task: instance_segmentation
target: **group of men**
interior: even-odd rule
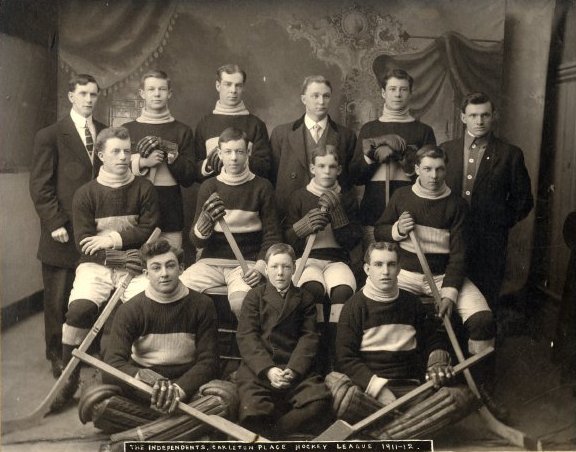
[[[468,95],[462,105],[463,137],[437,146],[432,128],[411,116],[409,107],[414,81],[403,69],[393,69],[382,76],[383,116],[362,126],[359,136],[327,115],[333,85],[323,76],[306,76],[300,96],[306,113],[296,121],[276,127],[269,138],[265,122],[249,112],[242,99],[247,75],[237,64],[219,67],[215,86],[219,96],[213,112],[200,119],[195,132],[170,114],[171,83],[166,73],[154,69],[142,75],[139,92],[145,104],[139,118],[120,127],[107,128],[91,117],[100,90],[95,78],[78,74],[69,82],[70,115],[37,133],[29,189],[42,224],[39,250],[44,284],[46,355],[57,378],[96,319],[100,309],[127,273],[134,275],[125,292],[104,351],[104,361],[153,385],[152,408],[163,413],[173,413],[177,401],[191,401],[201,386],[218,377],[215,311],[210,299],[199,293],[226,285],[230,307],[238,319],[237,339],[242,359],[237,375],[240,423],[267,436],[277,437],[325,424],[306,422],[313,418],[329,421],[330,392],[321,375],[337,368],[366,394],[385,405],[426,375],[441,384],[451,376],[450,358],[441,336],[425,334],[430,328],[414,294],[432,294],[411,240],[419,239],[441,293],[439,316],[457,312],[468,335],[468,352],[477,353],[495,342],[495,311],[505,268],[508,230],[529,213],[534,202],[521,150],[493,135],[495,111],[493,102],[482,92]],[[184,218],[181,188],[201,182],[189,239],[199,251],[195,264],[186,269],[180,268]],[[351,271],[350,252],[363,243],[365,280]],[[75,371],[53,408],[60,409],[77,389],[79,374]],[[489,394],[493,378],[493,362],[478,371],[479,380]],[[163,230],[160,241],[144,244],[156,226]],[[98,417],[103,416],[102,397],[90,397]],[[229,243],[230,231],[246,262],[245,266]],[[428,350],[428,364],[418,362],[416,350]],[[307,244],[313,246],[309,258],[296,260]],[[358,205],[354,185],[366,187]],[[454,416],[462,408],[455,402],[448,416]],[[303,265],[297,281],[291,277]]]

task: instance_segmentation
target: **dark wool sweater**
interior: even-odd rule
[[[182,122],[176,121],[160,124],[151,124],[134,121],[122,124],[129,130],[133,152],[136,153],[136,146],[140,140],[146,136],[156,136],[176,144],[178,148],[178,155],[174,162],[166,166],[178,184],[170,186],[164,186],[156,185],[159,199],[160,215],[160,222],[159,226],[163,232],[180,232],[184,226],[183,201],[180,186],[189,187],[196,181],[196,165],[193,146],[193,131]]]
[[[374,234],[377,241],[394,241],[392,234],[393,225],[404,211],[409,211],[416,225],[416,232],[433,274],[438,275],[445,274],[442,287],[450,287],[460,290],[465,276],[465,260],[464,223],[468,207],[466,201],[458,195],[453,193],[446,197],[439,199],[428,199],[420,197],[414,193],[412,187],[401,187],[395,192],[381,218],[375,226]],[[424,273],[410,239],[406,238],[399,243],[402,269],[413,272]]]
[[[281,242],[282,238],[274,201],[273,188],[270,182],[263,178],[257,176],[253,179],[240,185],[229,185],[214,178],[209,179],[202,183],[198,193],[195,220],[190,232],[190,238],[196,248],[203,248],[201,259],[223,259],[232,260],[236,259],[219,225],[215,226],[214,232],[206,239],[198,238],[194,232],[194,227],[202,210],[202,206],[212,193],[217,192],[224,203],[226,210],[225,219],[245,259],[254,261],[265,258],[266,251],[272,244]]]
[[[112,231],[118,232],[122,240],[122,250],[138,249],[148,238],[157,225],[159,220],[158,197],[153,185],[146,179],[136,177],[132,182],[117,188],[113,188],[100,184],[96,179],[84,185],[75,193],[73,201],[73,217],[76,248],[81,252],[80,242],[87,237],[99,235],[106,235]],[[89,256],[81,253],[80,262],[91,262],[104,263],[104,250],[100,250],[95,255]]]
[[[206,157],[208,153],[218,145],[218,139],[220,135],[226,128],[234,127],[244,131],[247,135],[252,148],[249,160],[249,166],[252,172],[262,177],[269,179],[271,168],[271,152],[268,133],[265,123],[256,116],[252,114],[246,115],[231,115],[215,114],[211,113],[203,117],[197,125],[195,133],[195,144],[194,149],[198,167],[197,170],[201,177],[201,170],[202,162]]]
[[[446,342],[436,325],[437,321],[426,317],[425,309],[417,297],[400,289],[399,298],[389,303],[370,300],[361,290],[355,294],[344,304],[338,324],[336,341],[337,369],[351,378],[353,382],[365,391],[373,375],[389,379],[422,379],[429,353],[437,349],[445,349]]]
[[[382,122],[378,120],[373,120],[363,125],[360,131],[349,172],[355,185],[365,185],[365,190],[360,206],[363,225],[374,225],[381,215],[385,208],[386,192],[386,185],[384,179],[372,180],[376,173],[383,164],[377,162],[367,163],[364,157],[363,148],[363,139],[379,137],[383,135],[394,134],[398,135],[404,139],[407,145],[411,145],[418,149],[426,144],[436,144],[435,136],[431,127],[418,121],[406,123],[394,122]],[[393,175],[390,185],[390,197],[398,187],[413,184],[408,180],[395,180]],[[391,164],[398,166],[395,162]]]
[[[362,239],[362,231],[360,223],[357,201],[353,191],[349,191],[341,195],[341,202],[349,222],[346,226],[334,230],[330,224],[322,231],[318,232],[316,241],[309,257],[313,258],[335,262],[343,262],[348,263],[350,258],[349,253]],[[293,229],[293,225],[312,209],[318,207],[319,197],[309,191],[304,187],[294,192],[291,196],[286,220],[283,224],[287,227],[285,234],[286,239],[294,248],[298,256],[302,254],[307,238],[299,238]]]
[[[211,299],[191,290],[188,295],[181,299],[170,303],[160,303],[148,298],[144,291],[119,307],[114,319],[108,347],[104,359],[106,363],[134,377],[141,368],[149,368],[178,384],[186,393],[189,399],[197,391],[199,387],[217,376],[218,367],[216,313]]]

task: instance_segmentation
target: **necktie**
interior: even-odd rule
[[[313,132],[314,130],[313,137],[316,143],[320,140],[322,127],[318,124],[315,124],[313,127]]]
[[[85,127],[85,135],[86,149],[89,155],[91,161],[93,161],[93,152],[94,146],[93,139],[92,135],[88,126],[88,122],[86,122]]]

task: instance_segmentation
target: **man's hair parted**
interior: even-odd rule
[[[95,149],[96,153],[102,152],[104,150],[106,143],[109,139],[116,138],[124,140],[126,139],[130,139],[129,131],[124,127],[109,127],[102,130],[97,136],[95,144]]]
[[[364,255],[364,261],[367,265],[371,263],[371,255],[374,250],[385,250],[396,253],[398,263],[400,259],[399,247],[397,243],[391,242],[379,241],[381,242],[376,242],[370,243]]]
[[[465,114],[466,107],[471,104],[476,105],[484,104],[489,102],[491,104],[493,114],[495,111],[495,106],[493,102],[488,95],[482,92],[474,92],[465,96],[462,102],[461,107],[461,112]]]
[[[310,164],[315,164],[315,159],[318,157],[323,157],[329,155],[333,155],[337,163],[340,165],[340,157],[338,153],[335,145],[327,144],[324,146],[318,146],[313,149],[310,160]]]
[[[146,72],[141,76],[140,81],[140,88],[143,89],[145,88],[145,83],[146,79],[151,78],[155,78],[165,80],[167,81],[168,88],[171,89],[171,81],[166,72],[159,70],[155,69],[151,69]]]
[[[295,252],[292,246],[288,244],[282,243],[278,243],[271,245],[268,249],[266,253],[265,258],[266,264],[272,256],[280,254],[288,254],[291,258],[294,263],[296,261],[296,257]]]
[[[217,79],[218,81],[222,81],[222,74],[225,73],[231,75],[235,73],[239,73],[242,75],[243,79],[243,83],[246,83],[247,78],[247,74],[246,73],[239,65],[235,64],[227,64],[220,66],[217,70]]]
[[[73,93],[78,85],[84,86],[90,83],[94,83],[97,87],[99,93],[100,89],[97,81],[92,75],[86,74],[78,74],[71,77],[68,82],[68,91]]]
[[[419,165],[425,157],[436,158],[444,159],[444,163],[448,163],[448,157],[445,151],[441,148],[437,146],[430,144],[426,144],[419,149],[416,153],[415,160],[416,164]]]
[[[182,263],[183,257],[183,250],[175,248],[165,239],[158,239],[158,240],[148,243],[143,244],[140,249],[140,254],[142,259],[145,263],[152,258],[156,256],[164,254],[169,252],[173,252],[178,260],[179,264]]]
[[[304,95],[309,85],[313,83],[318,83],[323,84],[329,87],[331,92],[333,90],[331,82],[325,77],[321,75],[310,75],[312,76],[307,76],[304,80],[301,89],[301,94]]]

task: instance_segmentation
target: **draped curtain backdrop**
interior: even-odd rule
[[[390,68],[403,68],[417,81],[411,101],[411,109],[414,114],[419,117],[430,110],[435,103],[445,82],[449,81],[454,91],[456,108],[464,96],[473,91],[485,91],[498,105],[500,99],[501,73],[503,54],[502,43],[483,45],[476,44],[458,33],[448,32],[439,37],[427,48],[417,53],[398,55],[382,55],[375,58],[373,65],[373,69],[380,85],[382,86],[385,74]]]
[[[60,61],[66,69],[77,73],[82,72],[91,74],[97,79],[102,89],[108,90],[143,71],[144,66],[155,60],[165,49],[176,19],[176,2],[168,0],[155,2],[129,1],[98,1],[65,0],[61,1],[60,28]]]

